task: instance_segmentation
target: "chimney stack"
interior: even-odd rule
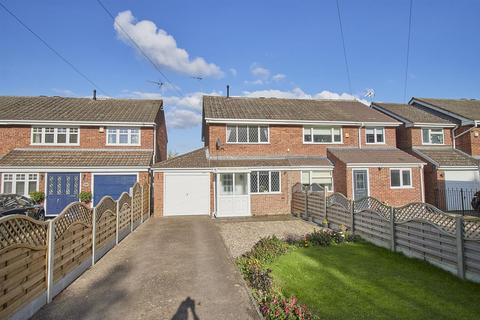
[[[230,87],[228,84],[226,88],[227,92],[227,99],[230,95]]]
[[[96,93],[96,89],[94,89],[93,92],[93,100],[97,100]]]

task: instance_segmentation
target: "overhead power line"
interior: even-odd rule
[[[59,58],[71,68],[79,75],[91,84],[92,86],[108,96],[111,96],[99,86],[84,73],[79,70],[76,66],[54,48],[45,40],[38,34],[27,25],[1,2],[0,1],[0,6],[20,24],[32,34],[40,41],[49,49]]]
[[[336,0],[337,11],[338,15],[340,30],[343,48],[343,52],[346,70],[348,83],[349,93],[353,94],[350,74],[349,67],[346,50],[343,28],[340,10],[339,4],[339,0]]]
[[[131,37],[121,25],[117,23],[114,16],[113,15],[100,0],[97,0],[97,2],[110,17],[111,17],[115,24],[127,37],[129,40],[139,51],[152,65],[160,74],[165,80],[166,82],[170,84],[170,85],[179,95],[184,96],[182,92],[176,87],[162,71],[158,65],[152,60],[148,54],[146,54],[139,44]]]
[[[410,0],[409,16],[408,31],[407,47],[406,56],[405,76],[404,77],[404,87],[403,100],[406,101],[407,97],[407,88],[408,78],[409,60],[410,44],[411,38],[411,34],[412,14],[413,0]]]

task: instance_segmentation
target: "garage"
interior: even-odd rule
[[[94,206],[105,196],[110,196],[114,199],[118,199],[123,192],[129,192],[130,188],[137,182],[138,178],[137,174],[93,174],[93,202]]]
[[[183,172],[181,173],[165,173],[164,178],[164,215],[167,216],[194,215],[210,215],[210,173],[206,172]]]
[[[464,192],[469,198],[464,200],[465,203],[470,203],[470,195],[473,195],[476,191],[480,189],[480,176],[478,170],[445,170],[444,174],[445,178],[445,187],[447,191],[447,195],[451,192],[453,194],[457,193],[462,188]],[[447,210],[461,210],[461,202],[453,196],[451,197],[447,196],[447,206]]]

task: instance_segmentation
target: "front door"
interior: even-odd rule
[[[360,170],[353,170],[353,182],[354,200],[359,200],[363,198],[368,197],[369,192],[368,187],[369,189],[368,180],[368,170],[366,169],[362,169]]]
[[[47,215],[57,215],[69,204],[79,200],[80,186],[80,173],[48,173],[47,178],[47,188],[46,211]]]
[[[249,174],[242,172],[240,173],[222,173],[217,175],[217,184],[218,188],[217,195],[217,217],[223,217],[248,216],[250,215],[250,197],[248,188],[249,184]]]

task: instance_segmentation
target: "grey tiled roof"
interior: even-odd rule
[[[193,151],[165,161],[157,163],[152,167],[157,168],[169,169],[182,168],[215,168],[240,167],[244,168],[267,167],[319,167],[332,166],[332,163],[325,157],[242,157],[232,157],[224,158],[208,157],[206,148],[202,148]]]
[[[415,157],[397,148],[386,148],[328,148],[328,152],[329,152],[343,162],[349,164],[365,164],[369,163],[378,164],[391,164],[414,163],[422,163],[422,161]]]
[[[437,147],[431,147],[413,148],[413,152],[414,152],[427,161],[435,165],[443,167],[473,167],[478,166],[479,162],[478,160],[460,151],[448,146],[443,147],[439,146]]]
[[[436,114],[432,112],[426,111],[425,109],[411,105],[406,104],[386,103],[381,103],[374,102],[372,105],[379,108],[384,110],[388,113],[394,114],[407,121],[413,123],[441,124],[445,124],[449,126],[454,126],[455,124],[447,119],[447,117]]]
[[[366,122],[386,122],[397,123],[398,121],[357,101],[349,100],[329,100],[295,99],[264,98],[224,97],[218,96],[203,96],[204,117],[211,119],[252,119],[275,120],[321,121]]]
[[[474,120],[480,120],[480,100],[472,99],[444,99],[422,98],[416,98],[415,96],[412,100],[414,99],[420,102],[425,102],[436,107],[446,111],[460,116],[467,119]]]
[[[0,96],[0,120],[22,120],[45,121],[76,121],[99,122],[151,123],[155,122],[156,116],[162,108],[162,100],[107,99],[103,100],[96,100],[84,98],[47,97],[43,96],[29,97],[9,96]]]
[[[94,149],[95,150],[81,149],[74,150],[66,149],[15,149],[10,152],[0,159],[0,167],[56,167],[60,168],[83,167],[149,167],[152,161],[152,152],[144,150],[116,150]]]

